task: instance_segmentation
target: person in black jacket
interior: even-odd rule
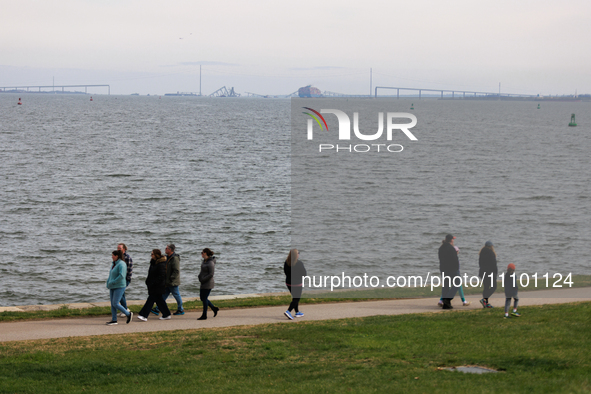
[[[303,285],[302,284],[303,280],[302,278],[308,274],[303,264],[299,259],[299,253],[297,249],[291,249],[284,264],[284,272],[286,276],[286,284],[292,296],[292,300],[287,311],[283,313],[288,319],[293,320],[294,316],[290,312],[295,309],[295,317],[304,317],[303,313],[299,311],[299,301],[301,297]]]
[[[201,254],[203,259],[200,272],[198,276],[200,283],[200,298],[203,304],[203,309],[202,316],[196,320],[207,320],[208,305],[214,313],[214,317],[218,315],[219,308],[214,306],[208,298],[214,286],[214,276],[216,261],[216,257],[213,256],[214,252],[208,248],[204,248]]]
[[[479,277],[483,279],[483,297],[480,302],[484,308],[494,308],[489,302],[489,297],[494,293],[497,288],[497,278],[498,274],[497,257],[492,241],[486,241],[485,245],[481,250],[479,254]]]
[[[166,257],[163,257],[159,249],[154,249],[152,252],[148,275],[145,281],[148,289],[148,298],[138,315],[138,319],[145,322],[148,318],[150,312],[155,302],[162,314],[159,320],[167,320],[171,319],[171,313],[163,297],[166,281]]]
[[[127,264],[126,284],[126,288],[129,287],[133,273],[133,261],[131,257],[127,252],[127,246],[123,243],[118,243],[117,250],[121,251],[123,255],[123,261]],[[126,300],[125,292],[124,292],[120,303],[128,312],[129,310]],[[121,317],[125,316],[125,314],[121,313],[118,315]]]
[[[454,239],[457,238],[450,234],[448,234],[440,247],[438,252],[440,264],[440,271],[442,275],[442,291],[443,309],[452,309],[451,300],[454,298],[458,288],[453,285],[454,277],[460,276],[459,267],[459,260],[456,249],[454,247]]]

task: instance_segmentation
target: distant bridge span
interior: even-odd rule
[[[473,95],[473,97],[483,96],[488,97],[537,97],[537,95],[518,94],[485,92],[467,91],[456,90],[436,89],[414,88],[401,87],[397,87],[375,86],[375,97],[378,98],[378,89],[389,89],[398,91],[397,92],[395,97],[400,98],[400,91],[418,91],[418,97],[421,98],[423,92],[440,92],[442,99],[445,92],[450,93],[452,98],[455,98],[455,93],[462,94],[462,98],[466,98],[466,94]]]
[[[48,89],[52,88],[54,92],[56,88],[61,88],[61,91],[64,92],[64,88],[85,88],[85,92],[86,94],[89,87],[108,87],[108,93],[110,96],[110,85],[36,85],[34,86],[12,86],[0,87],[1,92],[2,91],[6,93],[7,89],[12,90],[26,90],[26,92],[31,91],[28,89],[38,89],[38,92],[41,92],[41,89]]]

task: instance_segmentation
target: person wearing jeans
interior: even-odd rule
[[[122,259],[123,256],[121,250],[116,250],[112,252],[113,265],[112,264],[106,286],[110,291],[110,295],[112,319],[107,325],[117,325],[117,310],[121,311],[127,318],[127,325],[131,320],[133,313],[129,311],[120,304],[121,299],[125,290],[126,279],[125,281],[127,269],[125,262]]]
[[[123,256],[123,261],[127,264],[126,283],[126,289],[131,282],[132,275],[133,269],[133,262],[131,256],[127,252],[127,246],[123,243],[119,243],[116,248],[121,251]],[[121,304],[125,309],[129,311],[128,304],[127,306],[125,290],[121,299]],[[120,316],[124,316],[124,314],[120,314]]]
[[[180,283],[180,256],[175,253],[175,244],[168,244],[165,249],[165,253],[167,257],[166,264],[166,287],[163,296],[165,302],[171,293],[177,302],[177,311],[172,314],[175,315],[184,315],[184,312],[182,300],[179,290]],[[157,314],[160,312],[158,308],[152,309],[152,313]]]
[[[166,320],[170,319],[171,314],[166,303],[163,298],[166,276],[166,257],[163,257],[159,249],[153,249],[151,256],[150,265],[147,277],[145,281],[148,291],[148,298],[138,315],[138,319],[144,322],[148,320],[148,316],[153,305],[156,303],[158,307],[162,312],[161,320]]]
[[[168,297],[172,294],[177,303],[177,311],[172,314],[176,315],[180,315],[184,314],[184,312],[182,300],[179,289],[179,286],[167,286],[164,293],[163,298],[166,301]]]
[[[120,302],[125,291],[125,287],[120,288],[110,289],[109,288],[110,292],[111,309],[112,315],[112,321],[117,322],[117,312],[118,310],[126,316],[132,312],[128,312],[127,309],[122,306]]]

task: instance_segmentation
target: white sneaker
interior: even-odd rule
[[[162,317],[162,316],[158,319],[163,320],[169,320],[171,319],[171,315],[166,316],[168,317]]]
[[[472,303],[469,301],[464,301],[463,304],[463,306],[468,306]]]
[[[147,318],[140,315],[137,316],[137,317],[140,321],[147,322],[148,320]]]

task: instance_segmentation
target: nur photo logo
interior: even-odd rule
[[[314,124],[316,123],[321,132],[329,132],[328,124],[325,118],[322,114],[331,114],[336,116],[338,123],[338,141],[351,141],[352,138],[350,117],[343,111],[336,109],[320,109],[319,111],[309,107],[301,107],[308,111],[302,113],[312,118],[307,120],[307,140],[314,140]],[[319,152],[327,152],[331,151],[336,152],[363,153],[371,151],[382,152],[402,152],[403,146],[399,144],[380,143],[342,144],[321,143],[319,146]],[[394,131],[401,131],[409,140],[414,141],[418,140],[410,130],[413,127],[417,125],[417,119],[415,115],[409,113],[393,112],[386,112],[385,119],[386,117],[386,142],[392,142]],[[359,125],[359,112],[353,112],[353,132],[354,138],[363,141],[376,141],[383,137],[384,131],[384,112],[377,112],[378,122],[378,130],[372,134],[361,133]],[[398,119],[410,119],[410,123],[398,123]]]

